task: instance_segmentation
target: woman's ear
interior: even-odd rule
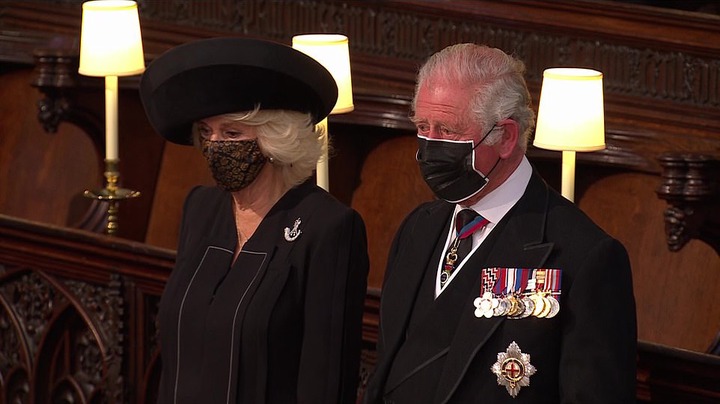
[[[499,156],[504,159],[509,157],[515,149],[519,138],[519,126],[517,122],[508,118],[497,123],[503,130],[501,140],[495,144]]]

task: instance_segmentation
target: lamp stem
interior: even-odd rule
[[[119,210],[119,201],[115,198],[118,194],[118,183],[120,174],[118,168],[118,160],[105,159],[106,166],[104,174],[106,181],[106,185],[105,189],[108,203],[107,214],[107,222],[106,231],[108,235],[117,235],[119,228],[118,212]]]
[[[564,197],[574,203],[574,191],[575,173],[576,151],[562,151],[562,174],[561,193]]]
[[[106,153],[106,159],[111,160],[118,160],[118,76],[105,76],[105,95],[106,117],[106,145],[105,149]]]
[[[318,130],[325,134],[323,138],[324,143],[323,147],[323,154],[318,161],[316,168],[316,181],[317,185],[329,192],[329,169],[328,162],[329,158],[328,153],[328,142],[329,136],[327,122],[327,117],[317,124]]]

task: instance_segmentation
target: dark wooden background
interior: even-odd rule
[[[544,68],[562,66],[590,67],[604,72],[607,148],[599,152],[577,154],[576,203],[598,223],[627,246],[632,261],[640,342],[638,400],[644,402],[717,402],[720,398],[720,363],[718,341],[720,306],[715,303],[720,279],[720,170],[720,16],[616,2],[511,0],[415,1],[167,1],[139,1],[147,62],[172,46],[199,38],[230,35],[266,38],[289,44],[294,34],[337,31],[349,36],[356,110],[329,118],[333,150],[330,162],[330,192],[362,214],[368,228],[371,268],[365,320],[364,374],[372,369],[378,302],[388,245],[403,216],[418,203],[433,197],[420,177],[414,159],[414,129],[406,117],[417,67],[428,55],[451,43],[471,41],[497,46],[522,58],[527,64],[529,86],[537,103]],[[119,237],[101,236],[105,207],[81,196],[84,190],[102,187],[104,114],[103,79],[78,76],[77,67],[81,1],[0,1],[0,270],[0,402],[56,402],[67,396],[76,402],[152,402],[159,365],[155,342],[155,305],[172,264],[183,197],[193,184],[212,182],[197,150],[166,144],[148,125],[137,95],[138,77],[120,78],[120,164],[123,186],[141,191],[142,197],[121,202]],[[551,185],[560,188],[560,153],[529,148],[529,157]]]

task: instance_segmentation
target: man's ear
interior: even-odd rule
[[[499,121],[497,125],[502,127],[503,131],[500,141],[495,144],[499,156],[504,159],[509,157],[515,149],[519,138],[519,126],[517,122],[511,119],[504,119],[506,120]]]

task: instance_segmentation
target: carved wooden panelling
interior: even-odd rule
[[[432,5],[420,2],[417,10],[402,6],[404,2],[345,2],[274,0],[229,1],[225,0],[196,2],[186,1],[142,2],[142,15],[152,20],[172,22],[203,28],[268,37],[287,42],[294,34],[309,32],[342,32],[350,37],[352,50],[370,55],[415,60],[419,61],[448,44],[463,42],[487,43],[515,54],[527,63],[529,81],[540,83],[543,69],[553,66],[584,66],[599,69],[606,75],[605,88],[607,93],[689,105],[694,107],[711,108],[720,106],[720,59],[678,51],[654,49],[649,42],[630,47],[621,39],[616,40],[593,33],[590,29],[565,35],[540,31],[535,27],[521,28],[483,13],[482,1],[477,1],[477,8],[470,14],[453,13],[452,6]],[[432,7],[441,9],[441,13],[433,12]]]
[[[444,2],[426,1],[376,1],[210,0],[201,2],[187,0],[141,1],[140,9],[147,52],[152,55],[178,43],[198,37],[220,35],[244,35],[268,38],[288,43],[294,34],[316,32],[340,32],[350,36],[351,57],[356,64],[370,62],[376,66],[373,76],[359,77],[358,88],[378,80],[395,79],[404,91],[398,95],[410,97],[416,65],[431,53],[449,44],[472,41],[499,47],[518,56],[526,62],[530,84],[538,91],[543,69],[555,66],[580,66],[596,68],[604,72],[609,115],[620,114],[652,121],[659,119],[677,123],[684,115],[674,107],[691,108],[697,113],[688,117],[686,123],[701,128],[699,121],[709,121],[712,127],[719,128],[720,124],[708,118],[719,116],[716,110],[720,103],[720,36],[717,17],[698,13],[665,13],[609,3],[596,2],[590,7],[574,1],[484,0]],[[32,5],[9,7],[0,18],[25,27],[49,24],[48,30],[78,36],[79,14],[69,14],[72,6],[61,0],[46,0],[37,2],[64,6],[65,15],[71,19],[38,21],[32,17]],[[178,27],[172,32],[158,32],[168,24]],[[397,72],[398,60],[408,62]],[[666,111],[668,116],[652,110]]]
[[[0,403],[142,403],[155,404],[159,373],[156,317],[160,293],[174,262],[174,252],[124,240],[72,229],[48,226],[0,215]]]
[[[122,330],[123,302],[119,277],[113,276],[109,285],[95,285],[84,282],[58,279],[44,272],[22,267],[6,266],[0,278],[0,331],[3,343],[0,347],[0,373],[4,382],[0,388],[4,403],[54,403],[58,402],[79,403],[120,403],[124,401]]]

